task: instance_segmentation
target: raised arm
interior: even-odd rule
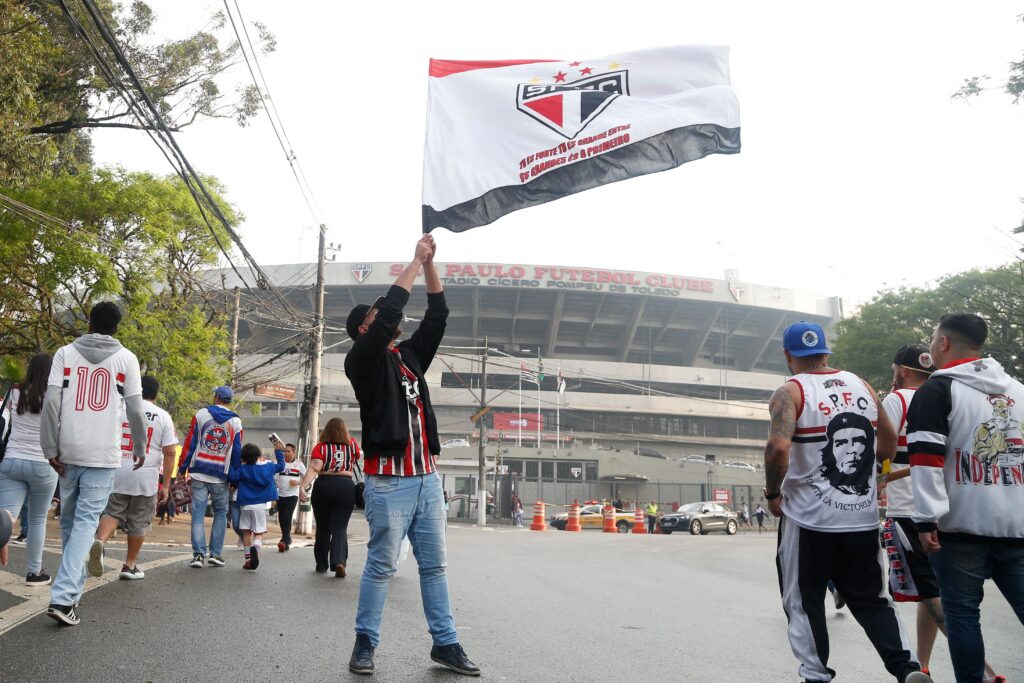
[[[444,296],[442,283],[434,263],[434,255],[437,249],[432,236],[426,234],[423,240],[429,240],[430,256],[424,264],[424,271],[428,303],[427,309],[422,320],[415,333],[412,334],[406,345],[416,356],[420,363],[422,372],[426,372],[433,359],[444,336],[447,318],[449,313]]]

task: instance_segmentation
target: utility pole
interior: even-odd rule
[[[240,314],[240,288],[236,286],[234,289],[234,310],[232,328],[230,355],[230,378],[229,385],[234,383],[237,372],[238,338],[238,334]]]
[[[301,456],[304,462],[308,466],[310,453],[319,433],[321,362],[323,347],[323,335],[326,246],[325,235],[325,224],[320,224],[319,229],[318,260],[316,284],[314,323],[310,348],[310,379],[306,389],[303,405],[300,414],[300,423],[299,438],[304,447]],[[298,534],[312,534],[312,524],[311,505],[307,503],[300,503],[298,519]]]
[[[486,474],[485,451],[485,423],[488,349],[488,339],[485,335],[483,342],[483,352],[481,368],[480,401],[480,408],[478,415],[478,502],[477,525],[482,527],[486,525]],[[495,476],[497,480],[497,470]]]

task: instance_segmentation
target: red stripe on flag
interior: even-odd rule
[[[557,60],[530,59],[522,60],[491,60],[469,61],[430,59],[429,76],[439,78],[472,70],[485,69],[536,63],[549,63]]]
[[[821,427],[814,426],[816,427],[808,427],[796,428],[795,434],[811,434],[826,433],[827,429],[827,426],[819,426]]]
[[[941,468],[944,464],[944,456],[922,453],[918,453],[910,456],[910,466],[916,466],[937,467]]]

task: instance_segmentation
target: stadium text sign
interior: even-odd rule
[[[683,276],[603,269],[549,266],[534,266],[476,263],[439,263],[443,285],[460,285],[539,289],[565,289],[670,296],[679,296],[684,292],[709,294],[714,292],[714,281]],[[405,268],[405,264],[391,264],[391,276],[400,275]]]

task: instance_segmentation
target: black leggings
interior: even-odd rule
[[[333,475],[335,476],[319,476],[315,481],[311,500],[316,526],[314,549],[314,557],[317,569],[330,569],[339,564],[346,565],[348,556],[347,528],[355,503],[355,484],[351,477]]]
[[[285,544],[289,548],[292,542],[291,533],[293,514],[298,502],[298,496],[279,497],[277,504],[277,509],[278,519],[282,534],[282,540]]]

